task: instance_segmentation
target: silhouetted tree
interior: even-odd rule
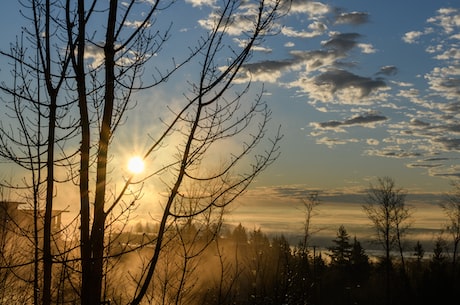
[[[327,248],[331,252],[329,255],[331,259],[331,265],[336,266],[346,267],[350,262],[351,256],[352,246],[349,241],[349,235],[344,226],[342,225],[338,228],[336,239],[333,240],[334,246]]]
[[[263,99],[263,89],[254,97],[253,102],[243,101],[250,90],[250,83],[239,86],[235,81],[242,68],[249,60],[253,49],[265,36],[275,33],[271,25],[290,7],[286,1],[255,1],[251,6],[244,1],[225,0],[215,11],[206,31],[195,46],[185,46],[182,61],[170,60],[170,69],[161,70],[160,65],[148,66],[161,53],[171,33],[170,27],[160,28],[157,20],[173,3],[160,1],[49,1],[31,0],[24,4],[24,15],[31,21],[31,27],[25,27],[24,35],[10,53],[2,52],[12,63],[17,82],[13,81],[10,86],[2,85],[2,89],[10,94],[17,125],[23,132],[17,136],[8,132],[18,128],[1,126],[2,156],[28,170],[32,180],[23,180],[26,187],[32,185],[36,212],[40,209],[39,203],[44,201],[43,270],[40,288],[37,280],[33,291],[41,294],[42,304],[47,305],[56,302],[53,275],[62,274],[55,266],[57,262],[67,267],[68,257],[59,250],[53,253],[51,225],[54,197],[62,185],[57,185],[54,169],[58,166],[66,175],[66,187],[72,190],[72,182],[78,187],[80,211],[76,221],[79,229],[79,254],[72,250],[72,261],[80,263],[67,278],[84,305],[96,305],[108,297],[105,289],[113,276],[122,283],[121,273],[130,279],[132,291],[125,292],[132,304],[140,304],[151,289],[156,269],[164,245],[175,236],[168,233],[177,221],[202,215],[216,216],[209,211],[222,210],[244,192],[256,176],[276,160],[281,136],[278,128],[268,139],[268,125],[271,113]],[[150,89],[172,77],[174,73],[193,60],[196,75],[187,79],[182,103],[168,106],[169,116],[164,114],[164,129],[153,135],[138,135],[145,139],[144,159],[154,158],[160,149],[166,149],[172,141],[172,151],[164,154],[171,157],[153,164],[144,176],[125,175],[113,155],[128,110],[135,106],[133,94],[139,90]],[[132,278],[133,273],[116,271],[114,266],[122,252],[113,257],[115,224],[127,221],[149,178],[164,186],[165,196],[155,240],[147,239],[141,247],[151,245],[154,251],[144,251],[151,256],[140,265],[143,269]],[[248,21],[241,44],[232,47],[227,35],[236,21],[233,16],[242,13]],[[216,150],[230,140],[234,139],[226,157],[221,156],[222,164],[210,166]],[[148,67],[154,75],[149,83],[143,76]],[[250,169],[237,175],[241,165],[248,165]],[[115,188],[114,182],[121,180],[124,185]],[[40,303],[36,293],[34,303]],[[26,150],[25,156],[17,154]],[[161,66],[167,62],[160,59]]]
[[[273,304],[284,304],[289,300],[290,287],[292,279],[293,268],[292,263],[292,255],[290,246],[286,238],[282,235],[278,237],[273,238],[272,242],[273,260],[274,265],[273,286]]]
[[[420,264],[424,256],[425,252],[425,251],[422,244],[421,245],[420,241],[417,241],[416,246],[415,244],[413,251],[414,249],[414,254],[413,254],[416,258],[417,259],[417,263]]]
[[[396,245],[399,251],[401,259],[402,269],[405,273],[404,258],[402,244],[402,239],[408,226],[407,221],[410,215],[409,211],[405,204],[406,193],[401,189],[396,187],[394,180],[388,177],[378,178],[377,185],[371,185],[367,193],[367,202],[363,207],[364,211],[373,224],[376,235],[376,240],[382,247],[384,251],[384,256],[383,261],[385,268],[387,303],[391,303],[390,288],[390,274],[392,267],[391,256],[391,252]]]
[[[445,196],[445,201],[441,203],[441,207],[447,217],[447,222],[445,225],[445,231],[451,236],[452,246],[452,265],[454,273],[457,269],[457,262],[460,240],[460,182],[456,181],[452,182],[453,188],[450,193]]]
[[[309,241],[310,241],[312,232],[311,233],[312,227],[311,223],[314,215],[315,209],[320,204],[319,193],[318,191],[312,191],[308,193],[308,194],[306,199],[302,199],[302,202],[304,210],[304,226],[303,239],[300,245],[300,249],[306,253],[308,253]]]
[[[368,279],[370,274],[370,268],[369,257],[366,253],[365,250],[355,236],[352,245],[350,255],[350,269],[353,280],[354,285],[358,285],[362,286]]]
[[[432,254],[427,266],[424,271],[423,282],[419,289],[418,294],[420,299],[420,303],[425,304],[445,304],[450,302],[457,294],[456,290],[452,284],[452,274],[449,269],[450,264],[446,252],[446,241],[440,236],[438,236],[435,242]]]

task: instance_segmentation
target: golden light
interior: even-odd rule
[[[138,156],[136,156],[130,158],[128,164],[128,169],[131,173],[136,174],[137,174],[141,173],[144,169],[144,162],[142,158]]]

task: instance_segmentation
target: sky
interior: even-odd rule
[[[301,201],[310,190],[321,191],[323,206],[319,222],[346,222],[350,226],[356,223],[359,207],[354,207],[353,213],[343,213],[345,204],[336,209],[339,202],[362,204],[362,191],[378,177],[391,176],[398,186],[413,194],[423,193],[427,196],[408,196],[408,201],[418,207],[419,218],[425,215],[418,227],[433,227],[440,219],[432,220],[423,208],[437,200],[430,194],[450,191],[450,180],[460,177],[460,32],[460,6],[458,1],[406,0],[373,1],[363,0],[335,1],[305,1],[295,0],[287,15],[276,25],[277,35],[268,37],[254,51],[253,56],[236,81],[244,84],[250,77],[255,86],[263,84],[266,91],[264,97],[273,112],[272,125],[280,125],[284,136],[281,145],[281,154],[277,161],[257,179],[246,196],[242,198],[228,219],[234,222],[241,221],[268,229],[290,230],[294,217],[297,230],[302,223]],[[180,0],[169,14],[174,18],[171,56],[181,56],[185,50],[174,48],[174,43],[195,41],[206,28],[210,7],[220,1],[204,0]],[[0,24],[2,31],[1,46],[4,50],[17,34],[17,29],[23,24],[15,1],[7,1],[0,12]],[[241,25],[233,27],[232,40],[237,45],[241,35]],[[178,91],[174,84],[168,84],[158,97]],[[136,122],[150,122],[140,114],[133,112]],[[1,77],[8,77],[3,67],[0,71]],[[328,212],[335,216],[335,221],[329,219]]]

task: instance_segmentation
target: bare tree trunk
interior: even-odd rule
[[[90,148],[90,124],[88,111],[86,87],[86,80],[85,61],[84,57],[85,51],[85,34],[86,29],[85,0],[79,0],[77,12],[78,18],[78,35],[76,41],[76,45],[72,43],[73,39],[72,35],[73,25],[70,14],[70,0],[66,0],[66,17],[68,36],[68,40],[71,45],[70,55],[75,75],[78,97],[78,104],[80,115],[81,143],[80,150],[80,179],[79,183],[80,195],[80,251],[82,268],[81,299],[82,304],[90,304],[89,296],[92,283],[91,280],[91,255],[90,232],[90,221],[89,178]]]
[[[46,191],[46,196],[43,235],[43,297],[43,305],[47,305],[51,304],[52,265],[53,264],[51,250],[51,238],[52,234],[51,229],[53,202],[54,180],[54,150],[55,140],[56,118],[57,99],[58,89],[54,88],[52,83],[51,68],[51,50],[50,39],[51,33],[50,26],[51,18],[50,13],[51,7],[50,0],[46,0],[45,43],[45,61],[44,65],[45,69],[45,80],[48,93],[50,100],[49,110],[48,129],[47,166]],[[39,39],[40,35],[36,37]]]
[[[94,209],[94,218],[91,231],[90,243],[91,245],[91,264],[88,269],[82,270],[85,278],[89,280],[89,285],[86,291],[82,291],[82,293],[88,301],[87,305],[96,305],[100,304],[102,293],[103,270],[104,258],[104,243],[106,214],[104,209],[105,205],[108,148],[111,135],[111,124],[113,117],[115,79],[114,70],[115,62],[114,58],[115,54],[115,27],[116,21],[118,0],[110,0],[108,15],[106,37],[104,49],[105,61],[105,92],[104,109],[102,121],[98,148],[96,185]]]

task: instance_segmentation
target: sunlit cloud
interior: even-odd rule
[[[439,150],[446,151],[459,151],[460,149],[460,138],[441,137],[437,137],[432,139],[434,145],[436,145]]]
[[[87,59],[90,64],[91,68],[95,68],[101,65],[104,61],[105,56],[104,53],[103,48],[96,46],[92,44],[87,44],[85,47],[85,59]]]
[[[359,142],[359,140],[355,138],[348,139],[344,138],[338,138],[322,137],[324,138],[316,139],[316,143],[318,144],[325,145],[331,148],[335,147],[337,145],[342,145],[350,143],[355,143]]]
[[[361,38],[361,35],[357,33],[331,33],[331,37],[329,40],[325,41],[321,44],[324,46],[322,47],[335,49],[344,52],[351,50],[353,48],[358,45],[358,39]]]
[[[376,53],[377,51],[373,46],[372,44],[364,43],[360,43],[356,46],[359,47],[363,53],[368,54]]]
[[[214,6],[216,2],[216,0],[185,0],[185,2],[190,4],[194,7],[210,6]]]
[[[144,29],[145,28],[147,28],[151,26],[151,23],[149,22],[144,23],[144,21],[130,21],[126,20],[124,23],[125,26],[131,28],[136,28],[136,29],[142,26],[144,24]]]
[[[410,168],[423,168],[427,169],[439,167],[443,166],[443,164],[441,163],[425,163],[421,161],[418,161],[414,163],[409,163],[407,166]]]
[[[455,66],[452,65],[444,67],[436,67],[429,73],[425,77],[430,85],[430,89],[436,92],[447,99],[458,99],[460,96],[460,66]]]
[[[342,13],[337,16],[335,22],[338,24],[351,24],[356,25],[363,24],[369,22],[369,14],[364,12],[350,12],[348,13]]]
[[[423,32],[419,31],[411,31],[406,33],[405,33],[402,39],[403,39],[404,42],[411,44],[416,43],[418,38],[423,35]]]
[[[382,75],[393,76],[397,74],[398,72],[398,68],[394,66],[384,66],[380,68],[379,72],[377,72],[377,75]]]
[[[317,123],[315,122],[310,124],[316,129],[339,129],[343,127],[359,125],[368,127],[373,128],[378,124],[388,120],[385,116],[374,113],[367,113],[369,114],[359,115],[350,118],[343,121],[330,121]]]
[[[372,146],[376,146],[380,144],[380,141],[376,139],[370,138],[372,139],[367,139],[366,142],[367,144]]]
[[[273,50],[271,48],[262,46],[263,45],[256,45],[252,47],[253,52],[254,51],[266,53],[271,53]],[[235,38],[233,40],[238,46],[242,48],[246,47],[247,43],[248,42],[243,39]]]
[[[414,158],[422,156],[423,155],[419,152],[414,152],[405,150],[399,147],[387,147],[383,149],[370,149],[365,151],[366,154],[370,156],[374,156],[392,158]]]
[[[456,8],[442,8],[437,11],[438,15],[428,19],[427,21],[434,24],[439,26],[448,34],[452,33],[454,30],[460,26],[460,11]]]
[[[308,26],[309,31],[300,31],[295,29],[291,27],[283,26],[280,33],[288,37],[297,38],[311,38],[319,36],[325,34],[323,33],[327,30],[327,26],[323,23],[319,22],[314,22]]]
[[[411,126],[420,127],[429,127],[431,124],[428,122],[423,121],[415,118],[413,118],[410,120],[410,124]]]
[[[331,12],[331,7],[325,4],[320,2],[300,0],[293,0],[291,3],[291,8],[289,13],[292,14],[297,14],[301,13],[306,14],[311,18],[317,18],[325,15]]]
[[[360,76],[345,70],[334,69],[330,69],[316,76],[301,78],[296,84],[313,99],[328,103],[335,101],[342,104],[371,104],[373,99],[379,99],[379,93],[388,89],[387,85],[383,80]]]
[[[284,60],[275,60],[263,61],[247,64],[242,67],[241,72],[236,81],[240,83],[246,82],[250,80],[255,81],[261,81],[273,83],[277,82],[283,75],[289,71],[299,71],[303,68],[306,68],[308,72],[316,71],[322,67],[331,65],[339,59],[345,57],[342,54],[333,50],[327,50],[305,51],[292,50],[290,53],[291,57]],[[296,80],[286,85],[288,87],[294,87],[299,86]]]
[[[456,165],[452,165],[448,166],[443,166],[432,168],[429,169],[429,173],[431,176],[440,177],[451,179],[454,178],[460,178],[460,166]]]

